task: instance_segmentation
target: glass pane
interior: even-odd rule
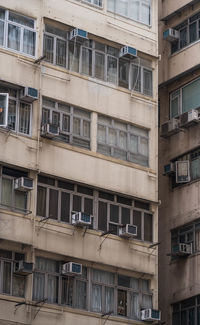
[[[187,28],[183,28],[185,29],[180,30],[180,48],[182,48],[186,46],[187,44]]]
[[[181,311],[181,325],[188,325],[187,316],[187,311],[185,310],[183,311]]]
[[[81,201],[82,197],[81,196],[73,195],[73,211],[81,212]]]
[[[73,120],[73,134],[80,135],[81,135],[81,129],[80,131],[81,125],[81,120],[78,118],[74,117]]]
[[[195,323],[195,310],[193,307],[191,310],[190,308],[188,314],[189,318],[189,322],[188,325],[194,325]]]
[[[8,206],[12,206],[12,195],[13,181],[9,179],[3,178],[2,177],[2,181],[1,198],[1,204]]]
[[[141,236],[141,231],[142,217],[142,213],[140,211],[134,210],[133,213],[133,225],[136,225],[137,227],[137,234],[136,238],[138,239],[142,239]]]
[[[55,101],[52,100],[44,97],[43,96],[42,101],[43,105],[51,108],[55,108]]]
[[[84,120],[83,123],[83,136],[87,138],[90,138],[90,122]]]
[[[5,10],[1,8],[0,9],[0,19],[5,19]]]
[[[150,214],[144,213],[144,239],[145,241],[149,241],[152,242],[153,236],[153,232],[152,225],[153,227],[152,220],[153,222],[152,218],[152,215]]]
[[[174,97],[176,98],[171,99],[170,104],[171,111],[169,112],[171,113],[170,116],[171,118],[175,117],[179,115],[179,97]]]
[[[130,224],[130,209],[122,207],[122,216],[121,223],[124,224]]]
[[[80,45],[73,42],[69,42],[69,63],[68,61],[69,66],[69,70],[76,71],[74,72],[79,72],[79,66],[80,50]]]
[[[111,146],[112,145],[116,146],[117,144],[117,131],[114,129],[109,128],[108,136],[109,138],[108,137],[108,142]]]
[[[152,96],[152,71],[145,69],[143,69],[143,92],[145,95]]]
[[[130,1],[126,0],[117,0],[115,5],[116,7],[116,12],[121,15],[128,16],[128,2]]]
[[[132,68],[131,73],[132,73],[131,78],[131,82],[132,82],[131,86],[131,90],[141,92],[141,67],[137,65],[131,65]]]
[[[20,209],[25,210],[26,208],[27,194],[23,192],[17,191],[15,193],[15,207]]]
[[[113,12],[115,11],[115,0],[107,0],[107,10]]]
[[[190,43],[196,41],[197,39],[197,22],[195,22],[189,25],[189,41]]]
[[[142,297],[142,307],[146,309],[151,308],[152,308],[152,297],[151,295],[147,295],[143,294]]]
[[[131,19],[139,21],[140,19],[140,4],[139,0],[130,0],[130,5],[129,16]]]
[[[70,116],[68,115],[63,114],[62,117],[62,130],[66,132],[70,132]]]
[[[15,22],[22,25],[27,26],[31,28],[34,28],[34,20],[30,18],[23,16],[20,15],[13,12],[9,12],[9,20],[13,22]]]
[[[114,288],[106,287],[105,288],[105,312],[108,313],[114,313]]]
[[[16,130],[16,101],[13,100],[9,100],[8,115],[8,125],[9,129]]]
[[[53,54],[54,42],[54,38],[50,36],[44,34],[44,49],[45,61],[52,63],[53,63]]]
[[[124,132],[120,131],[119,134],[119,147],[125,150],[127,149],[127,134]]]
[[[94,285],[93,283],[92,290],[92,297],[91,301],[92,304],[91,308],[92,306],[92,311],[99,312],[101,312],[102,308],[102,287],[99,285]]]
[[[98,142],[105,143],[106,143],[106,127],[101,125],[98,125],[98,132],[97,139],[98,137]]]
[[[93,200],[88,198],[84,198],[84,213],[88,214],[93,215]]]
[[[46,188],[39,186],[38,185],[37,194],[37,215],[39,216],[46,217]]]
[[[148,157],[148,139],[140,137],[139,147],[138,150],[139,148],[139,153],[147,157]]]
[[[151,21],[151,8],[150,4],[148,4],[142,3],[141,10],[141,22],[143,22],[145,24],[150,25]]]
[[[86,282],[80,281],[76,281],[76,307],[82,309],[86,309]]]
[[[198,79],[196,80],[182,88],[182,111],[183,113],[199,107],[200,99],[200,94],[199,90],[200,84],[200,79]]]
[[[42,111],[42,124],[48,124],[50,121],[50,110],[48,109],[43,108]]]
[[[98,229],[104,231],[108,230],[107,229],[107,203],[103,202],[99,202],[98,211]]]
[[[31,109],[30,105],[24,103],[20,103],[19,114],[19,132],[22,133],[26,134],[30,134],[30,115]]]
[[[3,293],[10,294],[11,294],[11,263],[9,262],[4,262],[3,267]]]
[[[57,303],[58,301],[58,277],[50,275],[48,275],[47,292],[48,302],[53,303]]]
[[[114,277],[115,279],[114,273],[94,269],[93,272],[93,279],[95,282],[99,282],[105,284],[114,285]]]
[[[8,41],[7,45],[9,49],[10,48],[18,51],[20,50],[20,29],[19,27],[8,24]]]
[[[119,59],[119,86],[127,88],[129,88],[129,62],[122,59]]]
[[[13,290],[12,292],[13,296],[24,297],[25,291],[25,277],[14,275],[13,278]]]
[[[30,55],[35,56],[35,47],[36,33],[29,30],[24,29],[23,42],[23,52]]]
[[[127,291],[122,290],[118,290],[118,299],[117,310],[117,314],[123,316],[127,316]]]
[[[130,287],[130,277],[129,277],[122,275],[118,275],[118,284],[119,286]]]
[[[58,39],[57,38],[56,45],[56,64],[60,66],[66,67],[66,42],[62,40]]]
[[[130,314],[132,318],[136,319],[138,318],[139,302],[139,295],[136,293],[130,292]]]
[[[92,51],[88,49],[84,48],[82,48],[82,73],[83,73],[90,76],[92,75]]]
[[[110,221],[117,223],[119,223],[119,206],[115,205],[110,205]]]
[[[1,94],[0,97],[0,125],[1,125],[5,126],[7,123],[6,117],[7,103],[7,94]]]
[[[39,301],[45,298],[44,296],[45,288],[45,275],[41,273],[36,272],[34,273],[33,290],[33,300]]]
[[[130,278],[130,288],[131,288],[137,291],[139,290],[139,279],[135,278]]]
[[[70,208],[70,194],[68,193],[62,192],[61,195],[61,221],[68,222],[69,222]]]
[[[53,189],[50,189],[49,194],[49,218],[56,219],[57,219],[58,215],[58,191]]]
[[[199,157],[195,159],[190,162],[190,163],[191,179],[194,180],[200,178],[200,157]]]
[[[53,111],[52,114],[52,124],[59,127],[60,123],[60,113]]]
[[[137,153],[138,151],[138,136],[132,135],[131,133],[130,138],[130,149],[128,149],[132,152]]]
[[[62,278],[62,296],[61,298],[62,304],[70,306],[72,306],[73,291],[74,283],[74,279],[70,277],[66,277],[68,278]]]
[[[0,21],[0,45],[3,45],[4,43],[4,22]]]
[[[96,78],[104,80],[104,76],[105,64],[105,55],[101,53],[95,52],[95,76]]]

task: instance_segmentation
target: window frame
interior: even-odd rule
[[[8,99],[6,100],[8,101],[6,111],[6,124],[2,125],[0,125],[0,127],[4,127],[9,129],[11,131],[17,133],[15,134],[23,135],[29,137],[33,136],[32,135],[32,122],[33,106],[32,104],[20,99],[20,89],[10,88],[0,84],[0,94],[2,95],[4,94],[6,95]],[[20,131],[20,112],[21,106],[22,104],[26,105],[29,109],[29,118],[26,122],[28,121],[28,126],[29,132],[27,133]],[[9,125],[9,113],[10,101],[14,102],[15,104],[15,129],[14,129],[10,126]],[[4,88],[11,91],[11,90],[16,91],[16,97],[13,96],[8,93],[2,93],[1,90]]]
[[[129,205],[125,203],[120,203],[119,201],[124,198],[126,200],[127,198],[122,197],[119,195],[110,193],[113,198],[113,200],[100,197],[100,193],[106,194],[106,192],[102,192],[92,188],[87,188],[93,191],[93,195],[85,194],[81,193],[78,189],[79,184],[73,183],[69,183],[74,186],[72,190],[66,189],[59,187],[59,180],[54,179],[54,185],[50,185],[46,183],[42,182],[38,180],[38,187],[44,188],[46,192],[45,205],[45,215],[43,216],[37,214],[39,217],[48,218],[49,214],[50,190],[58,190],[57,218],[50,218],[57,221],[66,223],[71,224],[71,218],[72,214],[76,212],[80,212],[73,209],[73,197],[77,196],[81,197],[81,212],[86,212],[85,211],[85,199],[92,200],[93,209],[92,220],[92,224],[89,228],[99,231],[107,231],[111,230],[110,225],[115,225],[117,228],[117,233],[113,233],[118,235],[118,229],[121,224],[122,226],[122,208],[129,209],[130,213],[130,221],[129,223],[134,225],[134,217],[133,215],[134,211],[139,211],[141,220],[141,236],[135,238],[138,240],[148,242],[152,242],[154,234],[153,227],[153,220],[154,216],[150,209],[143,208],[137,207],[136,203],[137,201],[131,198]],[[69,202],[69,221],[61,220],[61,205],[62,193],[66,193],[70,195]],[[102,202],[106,204],[107,213],[106,218],[106,229],[101,229],[99,226],[99,219],[100,221],[99,212],[99,203]],[[151,233],[152,241],[145,240],[145,221],[144,223],[145,214],[151,215],[152,226]],[[113,205],[119,207],[119,223],[110,220],[110,206]],[[39,196],[37,194],[37,206]]]
[[[13,11],[7,9],[1,8],[0,9],[6,10],[5,11],[5,17],[4,19],[0,18],[0,22],[3,22],[4,24],[4,30],[3,45],[0,45],[0,47],[2,47],[14,52],[22,54],[29,57],[34,58],[36,57],[37,47],[37,37],[36,24],[36,20],[34,19],[21,14],[22,13],[16,13]],[[8,47],[8,31],[9,25],[15,26],[20,29],[19,48],[20,46],[19,50],[11,49],[13,48]],[[23,44],[24,36],[24,31],[27,30],[33,33],[34,33],[35,37],[34,44],[34,55],[29,54],[23,51],[23,47],[24,43]],[[34,24],[34,27],[32,28],[28,26],[21,24],[17,22],[13,22],[13,21],[9,19],[9,13],[13,13],[25,18],[28,19],[32,20]]]

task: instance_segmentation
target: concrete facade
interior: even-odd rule
[[[199,274],[198,270],[199,262],[198,230],[200,199],[199,194],[199,172],[200,168],[199,151],[199,136],[200,132],[198,90],[194,94],[194,87],[198,84],[200,75],[199,66],[199,60],[196,52],[199,48],[199,37],[196,33],[196,23],[200,10],[199,2],[194,1],[160,1],[159,14],[159,36],[161,60],[159,70],[160,129],[159,146],[159,197],[162,203],[159,209],[160,222],[159,229],[159,276],[159,303],[162,314],[162,320],[167,325],[191,324],[195,325],[199,324],[199,309],[197,300],[199,296]],[[163,39],[163,34],[169,27],[178,31],[178,40],[170,41]],[[164,129],[173,117],[178,125],[166,134]],[[180,161],[186,161],[185,179],[181,181],[179,177],[184,172],[177,167]],[[179,252],[183,249],[188,249],[188,254]],[[197,114],[191,118],[191,124],[188,118],[191,114]],[[194,39],[191,33],[194,26]],[[189,122],[184,122],[185,117]],[[179,253],[174,251],[178,249]]]
[[[140,310],[149,308],[158,309],[158,279],[157,246],[150,247],[158,242],[157,230],[158,226],[157,129],[158,41],[157,15],[158,7],[156,0],[146,1],[150,7],[150,23],[146,24],[128,18],[108,10],[108,1],[97,2],[93,5],[86,1],[68,0],[32,0],[28,1],[0,0],[0,26],[1,30],[0,51],[0,83],[2,98],[8,93],[8,88],[17,92],[16,99],[9,93],[8,117],[6,127],[0,127],[1,202],[0,215],[0,261],[1,265],[0,298],[0,324],[35,324],[39,325],[74,324],[79,323],[83,325],[116,324],[142,324]],[[93,51],[92,58],[104,57],[104,65],[108,65],[108,54],[96,53],[94,48],[98,42],[106,45],[106,51],[111,47],[117,50],[126,45],[137,49],[139,59],[135,58],[138,71],[134,77],[131,73],[133,59],[126,61],[129,66],[129,78],[133,78],[132,86],[123,87],[117,82],[113,83],[94,76],[74,71],[63,64],[65,50],[68,61],[70,42],[60,37],[59,33],[69,33],[75,27],[88,32],[88,37],[93,45],[93,50],[81,48],[79,67],[84,59],[82,52]],[[80,120],[80,132],[85,132],[90,122],[88,148],[80,140],[81,136],[75,137],[75,131],[66,132],[64,140],[56,136],[51,139],[41,135],[41,126],[44,122],[45,111],[52,112],[51,123],[53,118],[59,115],[60,130],[63,126],[66,116],[63,112],[44,108],[44,98],[58,107],[65,104],[71,107],[68,115],[74,129]],[[112,154],[105,154],[98,149],[99,119],[101,115],[112,121],[109,129],[106,124],[102,127],[107,137],[112,125],[120,125],[115,134],[115,143],[109,138],[110,152],[115,152],[117,146],[120,151],[119,156]],[[81,211],[87,213],[87,209],[92,210],[93,220],[93,227],[87,228],[76,227],[71,224],[72,211],[79,212],[76,203],[81,205]],[[82,277],[64,276],[61,271],[64,262],[73,262],[81,264],[88,273]],[[119,237],[118,232],[123,220],[133,225],[137,223],[138,236],[127,239]],[[14,189],[16,178],[26,176],[33,179],[33,190],[26,192],[21,192]],[[21,103],[20,98],[23,87],[30,87],[38,90],[39,97],[29,106],[25,98]],[[28,275],[15,272],[16,261],[23,259],[34,264],[34,270]],[[106,281],[94,280],[95,270],[99,270],[99,274],[111,274],[114,282],[109,282],[110,296],[107,292]],[[26,44],[26,32],[32,40],[34,49]],[[120,66],[118,57],[111,59],[119,65],[115,76],[117,80]],[[18,107],[15,113],[11,113],[12,99]],[[54,41],[54,48],[46,50],[46,58],[41,58],[45,53],[45,46],[50,46]],[[106,207],[105,218],[101,210],[101,200]],[[14,13],[28,17],[29,21],[16,17]],[[58,60],[58,56],[62,63],[51,62],[52,56]],[[58,266],[48,271],[47,263]],[[72,117],[79,109],[83,113],[78,117]],[[135,92],[135,84],[140,82],[140,90]],[[92,66],[96,73],[100,73],[100,67]],[[46,269],[41,269],[38,261],[46,265]],[[19,41],[20,51],[16,39],[20,29]],[[125,136],[125,144],[120,146],[117,141],[123,141]],[[116,209],[115,214],[111,215],[112,206]],[[68,215],[63,212],[70,206]],[[51,33],[45,29],[51,25]],[[83,289],[77,289],[81,281]],[[145,81],[151,88],[146,90]],[[149,62],[147,67],[141,62]],[[30,51],[36,50],[31,56]],[[75,138],[79,145],[74,144]],[[144,91],[151,91],[150,95]],[[74,47],[78,46],[75,40]],[[72,288],[69,283],[73,282]]]

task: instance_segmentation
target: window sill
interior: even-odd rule
[[[6,212],[8,215],[8,211],[11,212],[11,213],[16,215],[16,214],[20,216],[23,215],[23,216],[28,215],[33,213],[29,210],[24,210],[19,208],[13,207],[6,205],[4,205],[0,204],[0,211],[2,212]]]
[[[12,56],[14,56],[18,58],[23,58],[30,62],[31,63],[35,64],[34,63],[34,62],[36,58],[37,57],[33,56],[27,54],[27,55],[24,53],[19,52],[5,47],[0,46],[0,52],[11,55]]]
[[[135,20],[127,16],[122,15],[118,13],[114,12],[108,10],[107,13],[107,15],[113,18],[115,18],[115,20],[120,20],[118,21],[124,22],[132,25],[136,24],[135,23],[143,26],[139,27],[143,30],[144,30],[144,26],[145,28],[150,30],[152,27],[152,25],[150,24],[146,24],[141,21]]]

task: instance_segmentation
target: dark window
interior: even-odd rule
[[[49,207],[49,217],[53,219],[57,219],[58,213],[58,191],[53,189],[50,189]]]
[[[117,309],[118,315],[125,316],[127,315],[127,291],[123,290],[118,290],[118,304]]]
[[[117,223],[119,223],[119,206],[113,205],[111,203],[110,208],[110,221]]]
[[[69,223],[70,219],[69,221],[70,209],[70,194],[68,193],[62,192],[61,197],[61,221],[63,221]]]
[[[134,207],[135,206],[137,208],[147,210],[151,209],[150,208],[150,204],[145,202],[139,201],[135,201]]]
[[[146,241],[150,241],[151,243],[152,239],[152,234],[153,236],[152,232],[153,228],[152,230],[152,215],[150,214],[144,213],[144,240]]]
[[[54,186],[55,184],[55,180],[51,178],[40,175],[38,177],[38,182],[41,183]]]
[[[39,186],[38,185],[37,192],[37,215],[39,216],[46,217],[46,188]]]
[[[78,185],[77,188],[77,192],[84,194],[86,194],[92,196],[93,196],[93,190],[89,188],[81,186]]]
[[[132,200],[121,196],[117,196],[117,202],[123,204],[127,205],[132,206]]]
[[[84,212],[87,214],[93,215],[93,200],[88,198],[85,198],[84,201]]]
[[[136,238],[138,239],[142,239],[141,226],[142,216],[142,212],[140,211],[134,210],[133,213],[133,224],[137,226],[137,234]]]
[[[81,212],[81,197],[76,195],[73,195],[73,211],[80,212]]]
[[[64,189],[72,191],[74,191],[74,184],[62,181],[58,181],[58,187]]]
[[[114,195],[113,195],[109,193],[100,191],[99,194],[99,198],[106,199],[104,200],[114,201]]]
[[[107,203],[103,202],[99,202],[98,213],[98,229],[103,230],[101,231],[106,231],[107,229]]]

